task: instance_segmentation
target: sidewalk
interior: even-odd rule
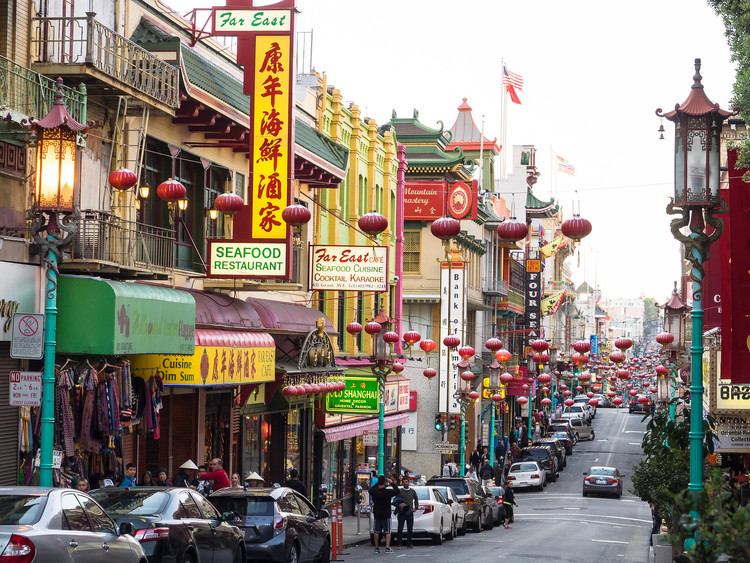
[[[346,515],[343,520],[343,543],[344,547],[353,546],[363,543],[368,544],[370,543],[369,526],[369,514],[362,514],[359,519],[359,536],[357,533],[357,516]]]

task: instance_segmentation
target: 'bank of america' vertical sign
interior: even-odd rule
[[[449,350],[443,343],[444,338],[450,334],[456,334],[464,345],[465,329],[466,294],[464,289],[465,269],[463,262],[451,262],[449,269],[447,262],[441,262],[441,314],[440,343],[439,396],[438,411],[456,414],[460,413],[460,405],[454,396],[458,388],[459,374],[456,365],[461,360],[456,348],[449,354]]]

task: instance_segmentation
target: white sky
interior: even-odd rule
[[[441,120],[447,129],[452,125],[463,97],[467,97],[477,123],[490,139],[501,136],[501,61],[526,80],[520,106],[508,103],[507,149],[516,144],[534,144],[537,149],[537,164],[542,174],[534,189],[537,196],[546,200],[554,191],[568,219],[573,203],[593,225],[593,232],[584,241],[576,283],[585,279],[603,290],[605,297],[651,297],[665,301],[679,275],[679,247],[671,235],[665,208],[673,189],[673,124],[664,121],[666,141],[658,141],[656,107],[667,111],[687,98],[692,82],[694,58],[702,58],[703,85],[709,98],[727,109],[735,76],[721,22],[704,0],[635,0],[619,4],[588,0],[563,1],[545,0],[463,0],[455,3],[442,0],[297,0],[297,31],[313,31],[312,64],[317,71],[327,73],[328,83],[340,89],[346,101],[353,101],[380,124],[388,121],[394,108],[400,116],[410,116],[416,107],[422,123],[436,128]],[[551,174],[551,149],[575,166],[576,175]],[[195,7],[222,6],[223,2],[207,0],[165,0],[183,12]]]

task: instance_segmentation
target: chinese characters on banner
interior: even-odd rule
[[[460,405],[454,396],[458,389],[459,374],[456,364],[462,360],[455,348],[449,356],[449,349],[443,344],[443,340],[450,334],[458,335],[462,345],[464,341],[464,318],[466,311],[466,293],[464,287],[465,268],[463,262],[452,262],[450,269],[447,262],[441,262],[441,325],[440,332],[439,399],[438,408],[439,412],[455,414],[460,413]]]
[[[255,240],[286,239],[287,225],[281,218],[282,211],[289,204],[291,119],[290,103],[291,37],[280,35],[256,37],[255,50],[255,81],[253,93],[253,132],[251,152],[251,192],[250,202],[252,213],[251,237]]]

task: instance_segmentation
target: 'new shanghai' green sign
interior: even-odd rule
[[[345,380],[346,384],[346,388],[340,392],[326,393],[326,411],[331,412],[353,414],[370,414],[379,412],[379,388],[378,379],[374,377],[346,376]]]

